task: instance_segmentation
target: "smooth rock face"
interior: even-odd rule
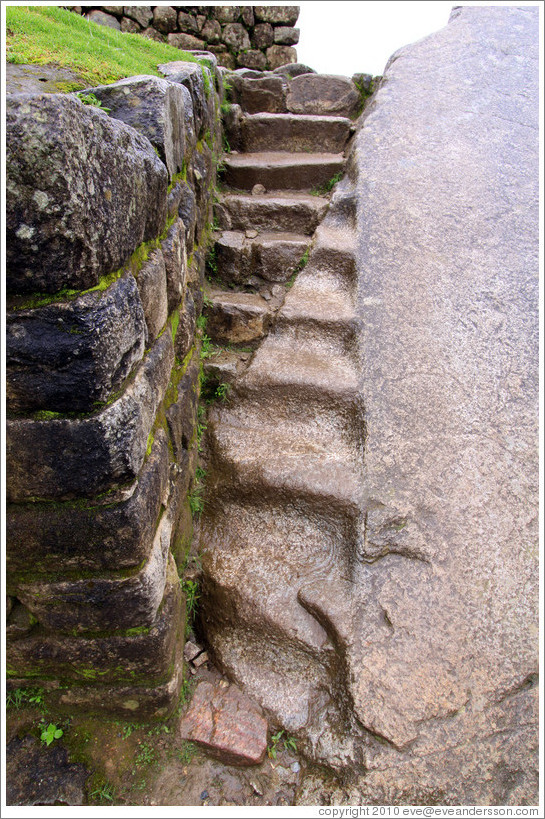
[[[538,516],[538,14],[534,8],[476,7],[456,9],[447,28],[395,54],[357,135],[347,174],[334,191],[329,211],[317,231],[308,262],[280,309],[275,326],[235,385],[228,407],[217,407],[211,419],[210,499],[201,523],[204,574],[203,609],[208,641],[220,662],[288,731],[296,733],[308,754],[332,767],[365,770],[337,801],[341,804],[533,805],[537,803]],[[316,799],[311,782],[300,801]]]
[[[64,287],[82,289],[95,286],[101,276],[121,267],[138,245],[160,233],[165,222],[167,173],[148,140],[123,123],[67,95],[19,96],[7,97],[7,133],[8,137],[6,194],[7,216],[7,288],[13,292],[55,292]]]
[[[70,302],[61,302],[38,308],[8,312],[6,324],[7,406],[13,412],[45,410],[60,412],[88,412],[95,408],[97,402],[105,402],[115,390],[119,388],[134,364],[140,360],[144,352],[145,330],[144,313],[134,277],[127,273],[103,291],[92,291]]]
[[[188,711],[182,719],[180,726],[182,739],[190,740],[205,748],[207,752],[228,764],[241,765],[252,765],[259,764],[264,760],[267,744],[267,723],[258,705],[249,698],[234,684],[222,686],[221,682],[214,685],[204,680],[197,686]]]
[[[142,265],[137,278],[138,288],[144,312],[148,333],[147,338],[149,342],[155,340],[161,331],[168,317],[167,284],[165,262],[161,249],[154,249]]]
[[[115,83],[86,89],[86,93],[93,93],[110,111],[110,116],[120,120],[133,127],[147,138],[158,151],[169,172],[169,179],[181,171],[185,153],[184,110],[185,99],[180,86],[155,76],[136,76],[123,79]]]

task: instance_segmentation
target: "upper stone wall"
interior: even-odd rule
[[[219,65],[232,69],[243,67],[259,70],[274,69],[287,64],[297,62],[296,45],[299,39],[299,29],[295,28],[299,13],[299,6],[205,6],[199,7],[173,6],[68,6],[67,8],[98,24],[110,26],[124,32],[135,33],[187,50],[206,50],[216,55]]]

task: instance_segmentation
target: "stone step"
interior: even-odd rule
[[[225,193],[220,195],[220,201],[215,205],[214,212],[220,228],[224,230],[245,231],[250,228],[260,231],[287,231],[311,235],[325,215],[329,203],[326,198],[293,191],[280,192],[258,195]]]
[[[241,132],[242,150],[246,152],[279,151],[304,152],[309,151],[339,154],[343,152],[351,134],[351,122],[348,118],[332,116],[309,116],[289,114],[260,113],[246,116],[241,120]]]
[[[242,231],[225,231],[216,238],[215,246],[216,266],[215,275],[222,283],[241,285],[246,283],[251,276],[258,276],[270,282],[285,282],[291,277],[302,258],[310,242],[310,237],[300,234],[284,232],[263,232],[250,239]]]
[[[341,154],[325,153],[310,154],[275,152],[258,152],[250,154],[224,154],[224,166],[223,179],[225,184],[232,188],[242,190],[250,190],[257,184],[263,185],[266,190],[309,190],[326,184],[337,174],[342,173],[345,159]]]
[[[212,288],[207,291],[207,303],[204,311],[207,318],[206,332],[214,344],[220,345],[231,344],[240,344],[256,341],[264,337],[269,327],[272,317],[272,313],[267,301],[257,294],[225,291]]]
[[[304,430],[297,426],[241,428],[211,421],[209,425],[209,442],[213,467],[225,477],[214,487],[214,492],[225,497],[253,497],[262,499],[271,496],[280,501],[296,504],[302,498],[317,514],[327,516],[332,509],[359,519],[361,511],[361,464],[341,438],[324,442],[315,437],[311,426]]]
[[[277,316],[277,329],[283,328],[287,325],[318,325],[324,334],[328,335],[332,333],[338,336],[353,335],[357,328],[357,320],[352,299],[348,293],[342,290],[326,291],[313,287],[312,275],[307,275],[301,282],[297,280],[287,295],[283,305]]]
[[[274,631],[295,646],[302,644],[319,652],[329,648],[327,632],[299,601],[300,592],[314,580],[317,584],[332,575],[337,576],[343,571],[344,551],[348,552],[353,526],[337,515],[324,521],[277,502],[267,503],[220,497],[213,501],[218,526],[210,528],[204,518],[202,531],[203,565],[212,570],[230,597],[237,599],[239,615],[253,632]]]
[[[321,401],[326,397],[335,405],[354,405],[359,387],[357,373],[350,357],[346,355],[342,341],[321,338],[300,332],[291,334],[288,328],[278,334],[270,335],[257,351],[250,366],[237,385],[237,393],[244,396],[250,392],[261,392],[264,403],[271,393],[282,401],[287,393],[296,402],[317,400]]]

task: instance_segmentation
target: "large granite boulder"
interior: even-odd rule
[[[96,107],[84,105],[78,99],[65,95],[15,95],[7,98],[6,258],[8,291],[19,293],[56,292],[64,288],[81,289],[95,287],[102,276],[120,268],[140,243],[158,235],[163,228],[166,217],[167,172],[148,139],[118,120],[109,117]]]
[[[537,506],[538,494],[538,57],[537,10],[487,7],[455,9],[446,29],[393,55],[385,79],[357,137],[355,160],[361,170],[357,187],[359,220],[358,265],[360,271],[363,365],[362,382],[366,421],[364,494],[367,513],[347,660],[353,674],[350,690],[357,718],[372,736],[381,736],[386,744],[368,757],[359,799],[381,802],[472,804],[532,804],[536,803],[538,558]]]

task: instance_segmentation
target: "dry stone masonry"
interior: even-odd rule
[[[274,69],[297,61],[296,45],[299,39],[299,29],[295,27],[299,13],[299,6],[207,6],[197,7],[175,6],[141,6],[70,6],[66,7],[94,22],[126,32],[139,34],[184,50],[204,50],[215,54],[218,65],[233,69],[245,67],[261,71]]]
[[[161,66],[164,78],[142,75],[90,90],[107,110],[85,105],[74,95],[8,95],[7,222],[8,245],[7,390],[8,676],[13,687],[29,679],[51,690],[59,705],[144,717],[164,717],[176,703],[182,676],[185,607],[179,582],[192,533],[188,497],[194,477],[199,365],[196,319],[202,309],[202,287],[221,134],[222,79],[211,53],[206,63],[182,62]]]

